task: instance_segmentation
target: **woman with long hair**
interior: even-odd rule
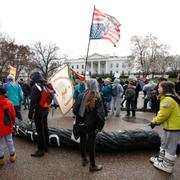
[[[84,166],[86,166],[90,159],[90,165],[89,170],[92,171],[98,171],[102,169],[102,165],[96,165],[95,162],[95,146],[96,134],[100,131],[101,131],[104,125],[105,119],[105,115],[103,103],[99,92],[99,87],[98,83],[96,79],[91,79],[86,81],[87,89],[84,94],[80,94],[74,104],[73,108],[73,112],[76,116],[76,123],[81,127],[80,134],[80,148],[81,152],[82,164]],[[89,160],[87,159],[86,150],[87,146],[88,147],[89,155]]]
[[[159,90],[160,100],[160,109],[156,117],[154,117],[150,125],[152,129],[153,128],[157,125],[158,125],[162,124],[164,132],[161,140],[161,144],[159,154],[157,157],[151,157],[150,160],[153,163],[154,167],[169,173],[172,173],[175,162],[177,145],[180,138],[180,99],[176,92],[175,91],[175,84],[169,81],[161,81],[159,85],[158,92]]]

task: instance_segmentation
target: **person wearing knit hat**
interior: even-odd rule
[[[15,125],[15,121],[16,115],[14,107],[11,101],[8,100],[6,96],[6,91],[1,85],[0,87],[0,166],[4,165],[5,161],[4,158],[3,143],[4,139],[6,143],[9,151],[10,156],[9,160],[12,162],[14,162],[16,160],[16,156],[15,149],[12,136],[13,128],[14,123]]]
[[[6,94],[6,90],[4,89],[2,85],[0,87],[0,96],[5,95]]]

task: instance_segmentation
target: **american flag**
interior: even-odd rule
[[[116,46],[120,38],[120,27],[121,25],[114,17],[107,14],[101,12],[95,8],[94,11],[92,26],[91,25],[90,39],[106,39],[110,41],[114,46]]]

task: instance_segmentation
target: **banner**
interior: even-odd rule
[[[72,82],[69,77],[68,70],[68,66],[66,65],[62,65],[55,73],[50,79],[49,81],[52,85],[52,86],[56,93],[55,92],[55,97],[58,103],[62,114],[64,115],[68,113],[72,107],[73,105],[73,96],[74,88]]]
[[[9,66],[9,74],[14,75],[12,76],[16,77],[16,68],[12,66]]]

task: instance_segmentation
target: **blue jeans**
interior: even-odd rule
[[[9,152],[9,154],[14,154],[15,152],[14,144],[13,141],[12,134],[9,134],[3,137],[0,137],[0,157],[3,157],[4,156],[3,145],[3,140],[5,139]]]

